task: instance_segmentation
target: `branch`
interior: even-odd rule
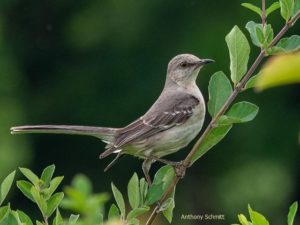
[[[263,50],[262,48],[259,54],[253,63],[250,68],[240,82],[234,87],[234,91],[232,93],[228,98],[222,107],[219,111],[212,119],[205,130],[195,144],[189,153],[183,161],[182,165],[179,169],[183,172],[189,167],[191,166],[191,160],[194,155],[201,145],[207,136],[214,127],[219,118],[224,114],[240,92],[241,92],[247,82],[253,74],[265,56],[266,56],[264,48]],[[155,206],[150,216],[147,221],[146,225],[151,225],[155,219],[158,214],[159,207],[166,199],[180,180],[180,177],[175,176],[171,184],[168,188],[159,202],[161,203]],[[296,21],[300,18],[300,11],[286,23],[274,38],[269,46],[270,47],[274,46],[281,38],[291,26],[293,26]]]
[[[262,0],[262,16],[261,14],[262,23],[263,29],[266,23],[266,7],[265,0]]]

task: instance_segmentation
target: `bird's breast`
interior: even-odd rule
[[[147,142],[151,145],[151,143],[156,143],[148,149],[152,149],[151,153],[157,157],[162,157],[176,152],[189,144],[197,135],[200,131],[202,127],[204,121],[205,115],[205,103],[201,93],[197,97],[199,100],[199,104],[193,109],[193,113],[191,117],[184,123],[180,125],[175,126],[164,132],[162,132],[150,138]]]

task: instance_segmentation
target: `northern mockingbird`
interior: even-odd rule
[[[144,159],[142,167],[146,178],[149,183],[151,181],[148,173],[153,162],[165,156],[173,153],[188,145],[195,137],[201,129],[204,121],[205,113],[205,103],[202,95],[196,83],[196,79],[201,68],[205,65],[214,61],[210,59],[202,59],[190,54],[181,54],[174,57],[168,64],[167,74],[164,88],[159,97],[149,110],[142,116],[125,127],[119,128],[94,127],[88,126],[52,125],[19,126],[11,128],[11,134],[26,133],[50,133],[63,134],[86,135],[97,137],[107,144],[104,152],[99,155],[101,159],[107,157],[113,153],[117,153],[117,157],[109,164],[105,171],[123,154],[129,154]]]

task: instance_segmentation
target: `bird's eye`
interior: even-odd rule
[[[185,68],[189,65],[188,64],[187,62],[183,62],[179,65],[183,68]]]

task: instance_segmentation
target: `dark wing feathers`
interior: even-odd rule
[[[150,111],[146,115],[142,117],[125,127],[119,130],[116,139],[114,143],[114,148],[119,148],[126,144],[136,141],[142,140],[160,132],[168,129],[172,127],[183,123],[192,116],[194,107],[199,104],[199,100],[192,95],[186,95],[170,100],[173,102],[169,102],[162,107],[157,110]]]

